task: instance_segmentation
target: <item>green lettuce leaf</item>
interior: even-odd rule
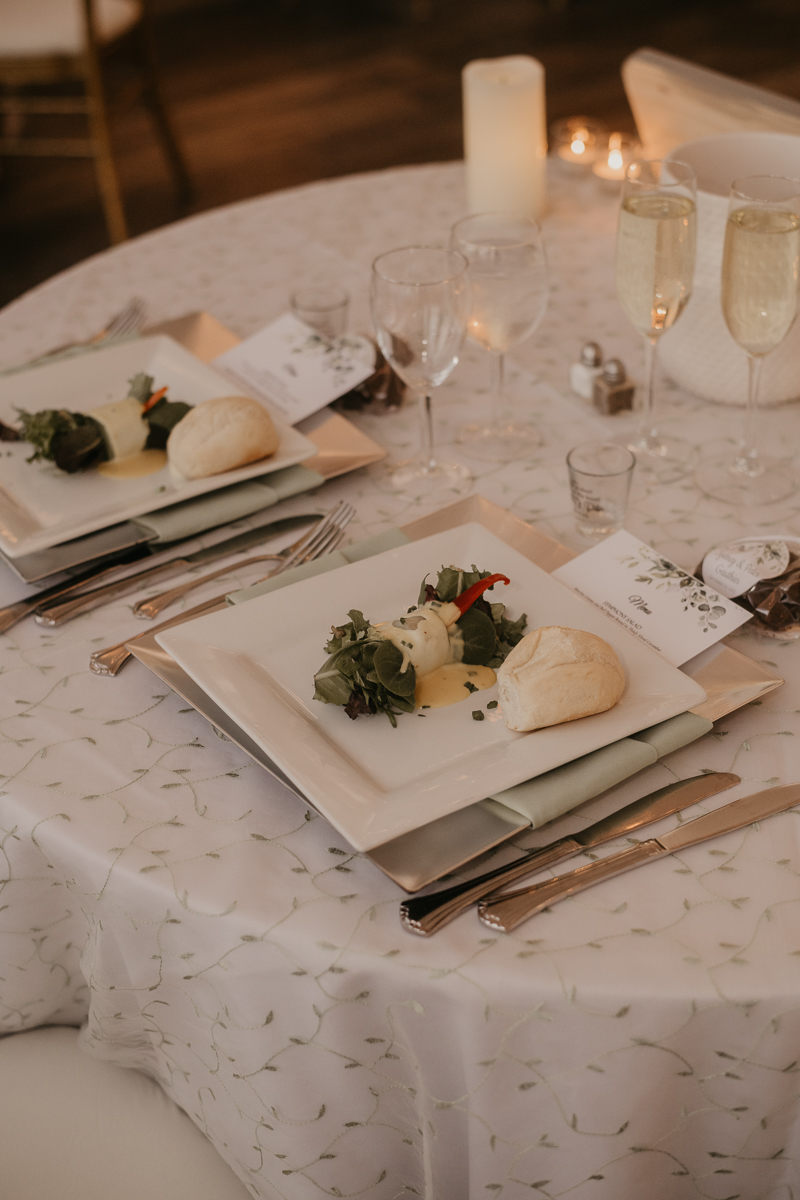
[[[128,396],[132,397],[144,405],[153,393],[154,377],[142,372],[138,373],[128,381],[129,385]]]
[[[462,661],[468,664],[489,665],[496,656],[498,644],[498,639],[494,623],[485,613],[472,606],[460,617],[456,624],[463,637],[463,650]]]

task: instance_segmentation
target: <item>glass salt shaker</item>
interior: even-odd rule
[[[582,348],[579,361],[571,364],[569,374],[571,390],[583,399],[590,401],[593,399],[594,380],[602,373],[602,354],[600,346],[594,342],[586,342]]]

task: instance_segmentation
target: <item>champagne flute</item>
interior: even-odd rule
[[[547,303],[547,272],[542,234],[536,222],[523,216],[499,212],[489,212],[465,218],[455,224],[451,233],[451,246],[467,259],[471,298],[468,335],[489,353],[491,368],[491,404],[489,421],[465,425],[455,439],[475,459],[503,462],[526,458],[542,441],[534,424],[512,419],[504,409],[504,368],[506,352],[532,335],[543,317]]]
[[[631,163],[622,190],[617,239],[616,264],[617,294],[624,312],[635,328],[647,340],[644,396],[636,436],[627,446],[635,453],[639,466],[660,482],[672,482],[689,473],[697,453],[688,442],[659,433],[654,410],[654,379],[659,338],[672,327],[685,308],[691,294],[696,252],[696,178],[690,166],[669,160],[651,160]]]
[[[417,457],[394,468],[389,476],[393,489],[410,497],[446,497],[469,491],[474,476],[460,463],[440,461],[435,454],[431,402],[431,392],[448,377],[457,363],[466,328],[469,294],[464,256],[451,250],[413,245],[380,255],[373,263],[371,295],[372,312],[379,348],[402,380],[418,394],[420,407],[420,451]]]
[[[735,181],[730,195],[723,253],[721,296],[723,315],[732,337],[748,356],[748,397],[741,443],[734,456],[701,464],[695,477],[699,487],[710,496],[727,502],[757,505],[773,503],[794,493],[799,481],[790,461],[765,455],[759,450],[758,425],[758,393],[762,360],[785,338],[797,314],[800,265],[800,181],[770,176],[755,176]]]

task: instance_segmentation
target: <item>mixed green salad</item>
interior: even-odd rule
[[[414,712],[417,679],[423,653],[419,646],[421,621],[444,625],[451,660],[491,667],[499,666],[524,635],[528,615],[524,614],[516,620],[508,619],[504,603],[490,603],[483,594],[500,581],[508,583],[507,577],[478,570],[473,564],[471,572],[451,566],[440,569],[435,586],[423,580],[417,601],[402,618],[375,626],[358,610],[349,610],[349,622],[333,628],[325,648],[328,658],[315,676],[315,700],[341,706],[352,720],[367,714],[384,713],[395,728],[397,714]]]

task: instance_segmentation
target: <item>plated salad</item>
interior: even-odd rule
[[[440,569],[435,585],[423,580],[416,605],[396,619],[372,624],[359,609],[349,610],[350,621],[334,628],[325,649],[328,657],[316,675],[314,699],[343,707],[350,718],[383,712],[396,728],[398,714],[453,704],[495,684],[495,670],[522,639],[527,622],[526,613],[514,621],[507,617],[504,603],[492,603],[484,595],[498,583],[509,584],[507,576],[480,571],[473,565],[470,571],[452,566]]]
[[[129,391],[124,399],[100,406],[89,413],[72,412],[65,409],[50,409],[33,413],[18,409],[21,428],[16,436],[34,446],[29,461],[48,460],[64,471],[71,474],[103,462],[127,457],[147,449],[164,450],[171,430],[190,412],[191,406],[181,401],[171,401],[166,398],[167,386],[154,391],[154,377],[141,372],[129,380]]]

